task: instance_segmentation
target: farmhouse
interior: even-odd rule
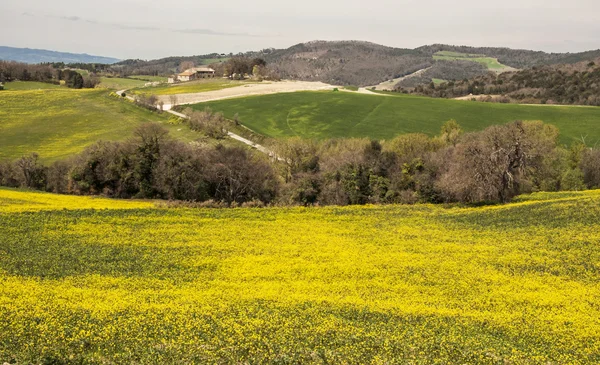
[[[177,75],[168,78],[169,83],[182,82],[190,81],[201,78],[211,78],[215,76],[215,70],[211,68],[207,67],[199,67],[195,68],[191,68]]]

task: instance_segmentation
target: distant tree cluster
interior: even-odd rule
[[[107,64],[89,63],[73,63],[55,62],[50,63],[42,63],[42,65],[47,65],[51,66],[55,69],[63,70],[64,69],[76,69],[88,71],[90,73],[99,73],[107,71],[111,69],[112,65]]]
[[[235,75],[242,77],[245,75],[252,75],[255,73],[263,75],[266,75],[267,62],[261,58],[253,58],[245,56],[235,56],[225,62],[213,65],[218,75],[222,75],[227,77],[231,77]]]
[[[33,81],[58,84],[58,80],[57,72],[53,67],[46,65],[34,65],[9,61],[0,61],[0,82],[10,82],[18,80],[23,81]]]
[[[83,76],[76,71],[68,69],[57,69],[49,64],[37,65],[27,64],[9,61],[0,61],[0,82],[25,81],[33,81],[60,85],[60,80],[64,80],[66,85],[70,88],[80,89],[83,88],[93,88],[99,83],[99,79],[95,75]]]
[[[491,73],[468,80],[453,81],[439,85],[417,85],[409,92],[435,97],[453,98],[471,95],[499,95],[504,96],[506,100],[524,103],[563,104],[589,105],[600,106],[600,58],[596,61],[587,61],[572,65],[550,66],[542,66],[516,72],[510,72],[497,75]]]
[[[386,142],[363,139],[337,139],[317,142],[295,138],[273,142],[272,146],[275,156],[271,157],[244,149],[186,143],[172,139],[160,125],[149,123],[138,128],[133,139],[126,142],[97,142],[75,157],[46,166],[41,165],[36,154],[0,164],[0,185],[26,187],[62,193],[129,198],[148,198],[182,200],[197,202],[216,201],[228,204],[330,205],[408,203],[425,202],[432,203],[455,202],[473,203],[488,202],[507,202],[516,195],[536,191],[580,190],[588,188],[600,188],[600,150],[588,148],[582,143],[575,143],[569,148],[558,146],[558,129],[540,122],[518,122],[490,127],[480,132],[464,133],[455,121],[448,121],[436,138],[420,134],[405,134]],[[206,111],[192,116],[190,123],[202,129],[213,126],[222,132],[219,115]]]

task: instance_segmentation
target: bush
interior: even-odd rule
[[[190,107],[183,112],[189,117],[188,122],[190,129],[203,132],[209,137],[217,139],[224,139],[227,135],[227,121],[221,113],[214,113],[211,108],[206,108],[202,111],[193,111]]]

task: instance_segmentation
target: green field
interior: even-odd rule
[[[139,75],[133,75],[128,77],[131,79],[135,79],[142,80],[148,82],[162,82],[166,83],[167,81],[167,77],[161,76],[140,75]]]
[[[231,58],[225,57],[221,58],[214,58],[202,59],[201,65],[209,65],[211,64],[225,62],[229,60]]]
[[[141,80],[132,78],[117,78],[101,77],[99,87],[116,90],[130,89],[134,88],[143,87],[148,81]]]
[[[140,88],[132,90],[132,93],[154,95],[169,95],[189,93],[195,93],[219,90],[234,87],[245,85],[256,82],[250,81],[238,81],[219,78],[212,78],[210,79],[203,79],[179,84],[163,85],[155,87]]]
[[[61,86],[48,83],[37,82],[29,81],[14,81],[3,84],[5,89],[4,91],[14,91],[33,90],[37,90],[56,89],[61,88]]]
[[[132,132],[140,123],[150,121],[163,123],[170,131],[172,136],[185,140],[197,139],[197,133],[182,125],[174,126],[168,124],[168,115],[150,112],[119,98],[110,97],[106,90],[72,90],[63,88],[55,90],[0,92],[0,160],[8,158],[16,158],[31,152],[37,152],[45,161],[52,161],[79,152],[86,146],[98,140],[120,140],[130,137]]]
[[[192,364],[600,364],[600,229],[600,191],[532,195],[509,205],[466,208],[427,205],[305,208],[225,209],[160,208],[144,201],[117,201],[0,189],[0,359],[20,364]]]
[[[343,92],[299,92],[230,99],[198,104],[192,107],[198,110],[208,107],[224,113],[226,117],[231,118],[237,113],[242,124],[263,135],[273,137],[283,137],[296,136],[321,139],[339,137],[369,137],[377,139],[389,139],[399,134],[420,132],[436,136],[444,122],[455,118],[465,131],[481,130],[488,126],[518,120],[541,120],[560,128],[562,142],[567,143],[587,135],[587,141],[593,144],[600,140],[600,107],[529,106],[513,104],[494,104],[431,98],[399,94],[368,95]]]
[[[431,80],[433,81],[435,85],[440,85],[440,84],[448,82],[447,80],[434,78]]]
[[[512,69],[511,67],[501,64],[496,58],[486,57],[485,55],[473,54],[468,54],[455,52],[445,51],[441,51],[434,54],[433,58],[436,60],[466,60],[480,63],[487,67],[490,70],[498,72],[504,71]]]

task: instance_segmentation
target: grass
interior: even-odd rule
[[[0,358],[22,363],[197,363],[498,364],[590,364],[600,362],[600,301],[599,232],[600,191],[559,194],[538,194],[509,205],[468,208],[423,205],[313,208],[215,209],[156,208],[145,202],[69,197],[0,188]]]
[[[141,80],[148,82],[161,82],[166,83],[167,81],[167,77],[160,76],[140,75],[132,75],[134,76],[130,76],[127,78]]]
[[[440,85],[440,84],[448,82],[447,80],[434,78],[431,80],[433,81],[435,85]]]
[[[110,97],[105,90],[72,90],[63,88],[54,90],[0,92],[0,160],[17,158],[28,153],[37,152],[43,160],[50,162],[79,152],[88,145],[98,140],[122,140],[131,136],[134,129],[143,122],[159,122],[169,129],[172,136],[185,140],[195,140],[199,135],[183,125],[170,125],[168,115],[155,113],[138,107],[119,98]]]
[[[165,95],[171,95],[189,93],[195,93],[219,90],[229,88],[240,86],[256,82],[248,81],[237,81],[219,78],[214,78],[210,79],[203,79],[179,84],[165,85],[153,87],[142,88],[131,90],[134,93],[142,94]]]
[[[118,78],[100,77],[101,83],[100,81],[99,87],[116,90],[130,89],[134,88],[143,87],[148,81],[141,80],[132,78]]]
[[[203,59],[201,63],[203,65],[208,65],[216,63],[226,62],[231,58],[225,57],[221,58],[213,58]]]
[[[436,60],[466,60],[480,63],[487,67],[490,70],[498,72],[508,70],[513,68],[502,64],[495,58],[487,57],[485,55],[473,54],[468,54],[456,52],[445,51],[441,51],[434,54],[433,58]]]
[[[516,120],[541,120],[560,128],[562,142],[567,143],[586,135],[587,141],[593,144],[600,141],[600,107],[529,106],[512,104],[498,104],[430,98],[392,93],[384,94],[389,96],[326,92],[298,92],[222,100],[191,106],[199,111],[209,106],[215,111],[223,112],[230,119],[237,113],[242,124],[263,135],[271,137],[283,137],[296,136],[319,139],[341,137],[368,137],[376,139],[390,139],[399,134],[421,132],[430,135],[438,134],[443,123],[451,119],[456,119],[464,130],[469,131],[481,130],[490,125],[505,123]]]
[[[3,83],[5,90],[3,91],[13,91],[34,90],[58,89],[62,86],[53,84],[47,83],[28,81],[15,81],[11,82]]]

